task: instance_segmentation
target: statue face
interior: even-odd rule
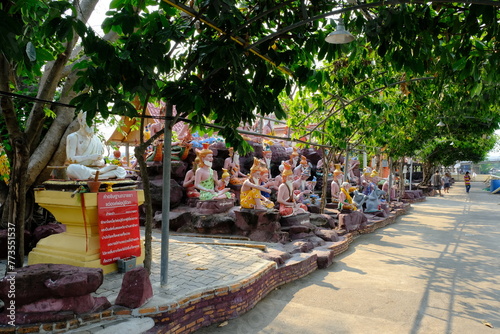
[[[261,177],[261,172],[257,170],[258,171],[255,171],[252,175],[252,179],[253,177],[254,182],[256,182],[260,181]]]
[[[270,152],[268,152],[264,154],[264,158],[270,160],[272,159],[272,153]]]
[[[78,120],[80,127],[80,129],[84,131],[87,135],[92,135],[94,132],[93,126],[89,126],[86,121],[86,117],[87,113],[85,112],[81,112],[78,116]]]
[[[213,154],[208,154],[204,157],[203,161],[204,165],[208,167],[212,167],[213,158]]]

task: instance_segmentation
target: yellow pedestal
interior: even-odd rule
[[[97,193],[89,193],[77,194],[71,197],[71,192],[47,190],[35,191],[35,201],[42,207],[51,212],[58,221],[66,225],[66,232],[49,236],[40,240],[37,245],[28,255],[28,264],[47,263],[66,264],[83,267],[102,268],[105,274],[118,270],[116,263],[101,266],[100,259],[100,244],[98,222]],[[144,194],[142,190],[137,190],[139,206],[144,202]],[[142,263],[144,259],[144,245],[141,243],[141,256],[137,258],[137,263]],[[82,197],[84,202],[82,207]]]

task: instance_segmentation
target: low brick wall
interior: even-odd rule
[[[247,280],[238,282],[233,285],[205,291],[191,296],[172,304],[155,307],[146,307],[133,310],[118,306],[114,306],[108,310],[98,313],[79,316],[59,322],[11,327],[0,327],[0,333],[16,334],[35,333],[61,333],[87,325],[99,322],[131,317],[152,317],[155,321],[155,327],[148,332],[153,333],[167,333],[172,334],[191,333],[200,328],[238,317],[251,309],[262,299],[275,288],[303,277],[318,269],[317,256],[313,254],[303,254],[305,258],[300,261],[289,262],[282,266],[277,268],[275,262],[270,262],[268,266]],[[335,257],[346,251],[354,238],[396,222],[397,217],[407,212],[410,207],[408,204],[404,209],[398,209],[393,215],[369,225],[362,230],[354,231],[344,235],[342,240],[330,247]]]

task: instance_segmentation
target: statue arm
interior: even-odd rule
[[[192,170],[191,170],[186,173],[185,178],[183,182],[183,187],[186,187],[192,184],[194,184],[195,179],[194,174]]]

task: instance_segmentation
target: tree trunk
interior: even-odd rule
[[[29,155],[27,141],[24,134],[19,134],[11,140],[12,148],[14,152],[14,156],[11,167],[11,176],[9,190],[9,204],[8,225],[15,224],[16,236],[16,242],[15,247],[16,251],[15,260],[15,267],[18,268],[22,267],[24,262],[24,244],[25,222],[26,194],[26,182],[27,176],[26,172],[27,168]]]
[[[145,200],[144,205],[146,215],[145,228],[145,249],[144,268],[148,271],[149,275],[151,273],[152,253],[152,236],[153,214],[151,199],[149,177],[147,170],[147,165],[144,156],[145,150],[142,145],[135,147],[135,156],[140,167],[141,179],[143,187],[144,195]]]
[[[423,179],[420,185],[424,185],[426,186],[430,185],[430,180],[434,170],[435,170],[435,168],[434,164],[427,162],[426,162],[422,165],[423,175]]]

